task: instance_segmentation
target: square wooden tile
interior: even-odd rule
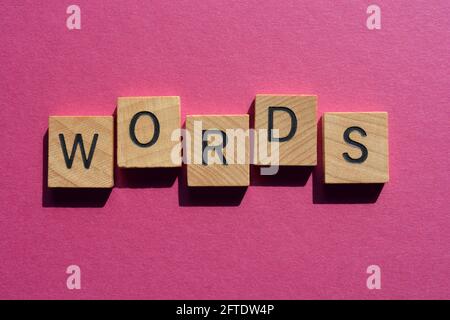
[[[325,183],[329,184],[370,183],[383,183],[388,182],[389,178],[388,124],[388,114],[385,112],[353,112],[331,113],[324,113],[323,120],[323,136],[324,170]]]
[[[186,123],[186,129],[189,133],[191,138],[189,142],[190,148],[190,154],[189,158],[191,162],[187,164],[187,170],[188,186],[248,186],[250,181],[249,176],[249,115],[208,115],[206,116],[187,116]],[[205,147],[218,146],[219,151],[206,149]],[[202,157],[204,149],[207,157]],[[235,133],[234,137],[231,133],[230,129]],[[225,140],[225,148],[220,148],[222,147]],[[241,129],[238,131],[233,131],[236,129]]]
[[[117,120],[117,163],[120,168],[145,168],[168,167],[181,167],[181,153],[173,150],[180,145],[180,138],[176,139],[172,139],[172,135],[177,133],[173,131],[180,129],[180,98],[177,96],[157,96],[153,97],[118,97]]]
[[[255,124],[256,134],[260,134],[260,129],[269,130],[269,124],[271,124],[271,128],[279,130],[278,142],[279,152],[279,165],[284,166],[315,166],[317,162],[317,96],[309,95],[275,95],[257,94],[255,101]],[[260,146],[255,139],[255,164],[266,164],[269,159],[260,156],[267,154],[265,152],[261,153],[259,149]],[[268,149],[267,153],[270,157],[271,146],[278,138],[274,135],[267,132]],[[269,141],[269,134],[271,137]]]
[[[114,186],[113,173],[113,143],[114,136],[113,131],[114,121],[112,116],[51,116],[49,118],[48,139],[48,188],[110,188]]]

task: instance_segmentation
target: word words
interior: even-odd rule
[[[255,104],[254,123],[250,124],[250,115],[187,115],[185,128],[181,128],[180,98],[176,96],[138,97],[123,97],[118,99],[116,120],[111,116],[49,116],[48,183],[49,188],[111,188],[114,184],[114,158],[119,168],[176,168],[186,164],[188,187],[229,186],[248,186],[250,182],[250,165],[261,166],[261,175],[272,175],[277,174],[279,166],[317,166],[317,97],[312,95],[256,95]],[[322,133],[324,182],[328,184],[367,183],[385,183],[389,180],[388,159],[388,116],[386,112],[325,112],[322,119]]]

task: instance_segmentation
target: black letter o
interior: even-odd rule
[[[159,122],[157,118],[152,112],[146,111],[142,111],[135,114],[130,122],[129,131],[131,139],[134,143],[140,147],[149,147],[156,143],[159,137],[160,131],[160,126]],[[138,120],[141,116],[148,116],[152,119],[154,126],[154,133],[152,138],[149,142],[145,143],[141,143],[137,138],[135,134],[135,130],[136,124]]]

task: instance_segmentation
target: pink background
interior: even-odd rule
[[[365,25],[368,1],[230,0],[74,1],[81,7],[82,30],[69,31],[66,27],[66,8],[72,1],[2,1],[0,5],[1,136],[0,251],[0,298],[163,298],[202,299],[403,298],[450,298],[449,145],[450,58],[449,0],[419,1],[375,1],[382,8],[382,31],[369,31]],[[118,96],[149,95],[181,95],[183,114],[248,113],[256,93],[299,93],[319,95],[319,114],[328,111],[388,111],[390,119],[390,158],[391,180],[382,190],[378,187],[326,189],[320,182],[321,169],[292,169],[270,179],[256,176],[253,169],[252,184],[247,190],[194,193],[186,188],[184,171],[116,172],[116,187],[110,192],[51,192],[45,186],[46,133],[49,115],[113,115]],[[65,269],[75,263],[82,269],[82,290],[67,290]],[[382,290],[366,289],[366,268],[375,263],[382,269]]]

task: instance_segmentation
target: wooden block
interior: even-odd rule
[[[249,115],[209,115],[207,116],[187,116],[186,123],[186,129],[190,137],[189,146],[190,144],[189,152],[187,170],[188,186],[249,186]],[[210,148],[215,146],[218,146],[214,151]],[[222,147],[225,140],[225,148]],[[203,153],[207,156],[202,157]],[[241,129],[236,132],[235,129]]]
[[[325,183],[329,184],[370,183],[383,183],[388,182],[389,178],[388,157],[388,114],[385,112],[343,112],[341,113],[325,113],[323,117],[324,171]]]
[[[48,188],[110,188],[114,186],[113,175],[113,143],[114,135],[113,131],[114,121],[112,116],[49,116],[48,143]]]
[[[279,165],[284,166],[315,166],[317,163],[317,96],[307,95],[260,95],[256,95],[255,106],[255,123],[256,135],[261,134],[259,129],[265,129],[264,134],[267,134],[268,148],[268,155],[270,155],[270,145],[279,139]],[[267,163],[267,159],[260,156],[267,154],[259,152],[260,145],[255,142],[255,164],[261,165]],[[273,130],[278,128],[279,132],[278,138],[269,132],[269,124]]]
[[[157,97],[122,97],[118,98],[117,119],[117,163],[120,168],[144,168],[181,167],[181,159],[180,133],[178,131],[178,139],[172,139],[172,134],[177,134],[176,130],[180,130],[180,98],[177,96],[165,96]],[[172,152],[178,145],[180,152]]]

